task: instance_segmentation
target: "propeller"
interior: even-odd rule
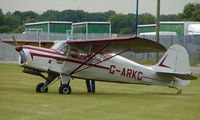
[[[14,37],[13,33],[12,36],[11,34],[12,38],[14,41],[16,45],[16,46],[20,46],[19,45]]]
[[[16,48],[17,53],[18,51],[20,55],[19,62],[20,65],[24,65],[27,59],[24,51],[22,46],[19,45],[16,40],[13,34],[11,35],[13,40],[16,45],[15,50]]]

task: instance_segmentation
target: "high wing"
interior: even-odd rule
[[[39,40],[16,40],[17,44],[21,46],[24,45],[25,45],[39,46],[40,43],[41,47],[50,48],[54,43],[54,41],[43,40],[37,41]],[[4,42],[8,44],[16,46],[16,45],[14,41],[15,40],[5,39],[0,39],[1,42]]]
[[[84,52],[88,52],[89,51],[95,53],[101,49],[102,47],[106,47],[105,48],[101,53],[115,53],[120,52],[124,50],[126,50],[138,53],[149,52],[162,52],[166,51],[166,48],[162,45],[154,41],[139,37],[124,37],[122,38],[113,38],[103,39],[85,40],[71,40],[67,41],[67,44],[80,50]]]

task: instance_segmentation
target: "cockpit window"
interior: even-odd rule
[[[52,50],[53,49],[63,54],[66,54],[67,53],[69,48],[68,47],[66,42],[60,42],[52,46]]]
[[[66,42],[62,41],[64,42],[58,42],[58,43],[53,45],[51,49],[53,49],[59,52],[75,59],[78,59],[82,61],[86,60],[87,54],[81,53],[77,50],[78,49],[68,47]]]

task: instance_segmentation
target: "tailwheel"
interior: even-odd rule
[[[177,93],[177,94],[181,94],[182,93],[182,89],[179,89]]]
[[[169,88],[173,88],[177,90],[178,91],[177,94],[181,94],[182,93],[182,89],[178,89],[177,87],[173,86],[169,86]]]
[[[48,87],[46,88],[44,88],[44,83],[39,83],[36,87],[36,92],[39,92],[44,93],[48,92]]]
[[[59,93],[62,94],[71,94],[71,87],[70,86],[66,84],[62,84],[59,89]]]

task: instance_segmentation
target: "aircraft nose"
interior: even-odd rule
[[[22,48],[23,47],[18,46],[14,48],[16,49],[15,50],[18,52],[20,52]]]
[[[26,62],[27,60],[27,58],[22,46],[19,46],[15,47],[16,51],[19,52],[19,63],[22,67]]]

